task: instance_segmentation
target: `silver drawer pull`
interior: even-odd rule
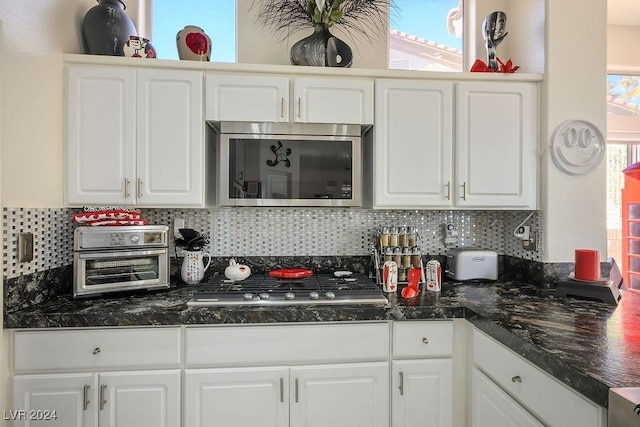
[[[511,379],[512,382],[515,383],[521,383],[522,381],[520,376],[513,376]]]
[[[404,374],[401,370],[399,373],[399,378],[400,382],[399,387],[400,392],[400,396],[403,396],[404,394]]]
[[[83,410],[86,411],[88,410],[88,407],[90,403],[89,396],[89,392],[90,386],[88,385],[84,385],[83,388]]]
[[[423,336],[422,341],[424,344],[428,344],[429,342],[427,338],[428,337],[424,337]]]
[[[99,399],[100,403],[99,406],[99,410],[104,410],[104,408],[107,402],[106,395],[106,391],[107,385],[102,385],[100,386],[99,395]]]
[[[96,347],[93,351],[93,353],[92,351],[93,355],[96,355],[100,353],[101,352],[101,348],[100,347]]]

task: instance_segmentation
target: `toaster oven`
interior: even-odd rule
[[[81,226],[74,230],[74,297],[88,296],[119,291],[166,288],[170,286],[169,271],[168,226],[148,225],[144,226]]]

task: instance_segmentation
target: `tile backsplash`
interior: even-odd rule
[[[424,255],[444,255],[448,248],[444,245],[443,228],[444,223],[453,223],[457,228],[459,240],[458,246],[487,248],[495,250],[500,254],[533,261],[542,261],[542,215],[536,211],[527,222],[537,239],[535,250],[523,250],[521,241],[513,236],[513,230],[529,216],[530,211],[463,211],[441,210],[379,210],[347,208],[218,208],[214,209],[141,209],[142,217],[148,219],[150,224],[165,224],[171,226],[176,218],[185,219],[185,227],[210,233],[211,241],[208,249],[212,256],[339,256],[370,255],[376,229],[384,226],[415,226],[420,236],[420,245]],[[3,276],[7,279],[73,264],[73,231],[76,225],[71,221],[71,215],[82,210],[67,208],[3,208]],[[34,235],[34,259],[29,262],[17,263],[18,234],[28,232]],[[171,244],[172,254],[176,251]]]

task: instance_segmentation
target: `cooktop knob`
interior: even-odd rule
[[[319,293],[314,291],[313,291],[309,293],[309,298],[312,300],[318,300],[319,298]]]
[[[269,300],[270,298],[270,294],[265,292],[261,293],[259,295],[260,300]]]
[[[244,293],[243,295],[243,299],[246,301],[250,301],[253,300],[254,297],[252,293]]]
[[[295,294],[292,292],[287,292],[286,294],[285,292],[284,298],[287,300],[291,300],[295,299]]]
[[[325,297],[330,300],[336,299],[335,298],[335,293],[330,291],[329,291],[325,293]]]

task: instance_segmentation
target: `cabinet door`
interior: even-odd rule
[[[130,68],[71,65],[67,67],[66,167],[66,202],[70,205],[80,205],[93,203],[106,204],[131,204],[135,201],[127,187],[135,180],[135,70]]]
[[[494,383],[476,368],[472,368],[471,391],[471,427],[511,427],[544,426]]]
[[[374,207],[447,207],[451,206],[452,128],[452,83],[442,81],[414,81],[376,80],[375,160]]]
[[[392,362],[392,427],[423,427],[430,426],[439,427],[452,426],[453,408],[452,404],[453,394],[453,375],[451,359],[431,359],[427,360],[405,360]]]
[[[285,77],[247,75],[243,76],[229,75],[220,75],[208,73],[206,79],[206,119],[217,121],[273,122],[289,122],[289,79]]]
[[[266,368],[202,369],[185,370],[185,390],[184,427],[208,427],[213,426],[236,427],[285,427],[289,426],[289,414],[288,367],[272,367]]]
[[[13,425],[18,427],[34,425],[52,427],[98,427],[97,410],[97,375],[85,373],[73,374],[18,375],[13,378],[13,412],[5,411],[4,418],[13,419]]]
[[[203,74],[198,71],[140,69],[137,75],[137,180],[135,184],[136,201],[138,206],[203,206],[204,202],[204,125],[203,114]]]
[[[294,78],[293,83],[293,97],[294,107],[293,122],[341,124],[373,124],[373,80],[367,79]]]
[[[537,87],[535,83],[501,82],[460,82],[457,89],[456,188],[456,205],[463,207],[502,207],[536,209],[536,184],[537,158],[536,149],[537,129]]]
[[[101,427],[171,427],[180,425],[180,370],[169,370],[167,371],[145,371],[100,373],[100,390],[97,405],[99,409],[99,422]]]
[[[376,363],[357,363],[353,364],[302,366],[290,368],[291,388],[291,426],[320,427],[385,427],[389,425],[389,374],[387,361]]]

